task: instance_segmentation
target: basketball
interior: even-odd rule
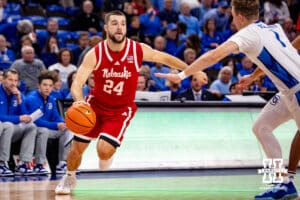
[[[70,130],[75,133],[84,135],[88,133],[92,130],[95,125],[96,121],[96,115],[92,108],[87,104],[73,104],[67,111],[65,117],[65,121],[66,125],[69,129]]]

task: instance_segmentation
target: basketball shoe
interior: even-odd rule
[[[22,163],[24,164],[21,164],[17,166],[16,165],[15,174],[18,175],[24,175],[22,176],[34,175],[33,171],[26,163]]]
[[[44,168],[44,166],[42,164],[37,164],[35,165],[33,170],[36,175],[45,175],[50,173]]]
[[[14,173],[4,164],[0,164],[0,177],[5,177],[14,176]]]
[[[285,200],[294,199],[298,197],[298,194],[296,189],[292,181],[288,182],[290,183],[282,183],[274,185],[274,187],[267,191],[258,195],[256,195],[254,199],[257,200]]]
[[[73,188],[75,188],[76,184],[76,176],[74,175],[67,174],[65,175],[64,175],[57,186],[55,190],[55,193],[59,195],[66,195],[70,194]]]
[[[67,170],[67,166],[66,162],[60,162],[56,167],[56,174],[65,174]]]

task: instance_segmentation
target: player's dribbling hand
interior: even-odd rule
[[[157,77],[164,78],[168,79],[168,80],[173,82],[176,83],[180,83],[181,81],[181,80],[178,74],[168,73],[167,74],[161,73],[155,73],[153,74]]]

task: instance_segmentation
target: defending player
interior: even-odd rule
[[[267,25],[258,20],[259,14],[259,0],[232,0],[232,9],[233,21],[239,31],[216,49],[208,52],[200,57],[185,70],[178,74],[157,74],[157,76],[166,78],[172,81],[179,82],[183,79],[199,70],[203,70],[220,60],[231,53],[235,53],[244,52],[260,69],[256,73],[243,78],[243,83],[248,84],[255,77],[259,76],[261,71],[268,75],[277,87],[280,92],[265,106],[253,126],[253,131],[260,142],[266,154],[270,158],[282,158],[281,148],[277,140],[272,133],[276,127],[290,119],[295,119],[298,129],[300,128],[300,69],[300,57],[285,35],[283,30],[279,24]],[[291,181],[285,180],[284,183],[277,185],[274,189],[255,196],[255,199],[279,199],[288,197],[292,198],[297,196],[297,192],[295,187]]]
[[[90,104],[97,115],[97,121],[96,125],[92,131],[85,135],[76,135],[72,144],[70,152],[67,159],[67,172],[58,185],[55,190],[56,194],[69,194],[76,184],[76,179],[75,172],[81,162],[82,155],[89,144],[91,140],[99,138],[97,146],[97,150],[100,161],[99,166],[101,170],[108,169],[112,161],[112,157],[121,143],[126,129],[128,126],[136,111],[136,107],[134,100],[136,91],[139,69],[143,60],[153,62],[158,62],[179,69],[184,69],[188,66],[184,62],[168,54],[154,50],[148,46],[131,40],[126,37],[126,19],[124,14],[119,11],[112,11],[105,16],[105,23],[104,27],[107,39],[97,45],[87,53],[73,83],[71,90],[75,103],[86,103],[82,94],[82,87],[86,81],[91,72],[94,74],[95,87],[87,98],[87,103]],[[206,82],[206,77],[203,73],[203,81]]]

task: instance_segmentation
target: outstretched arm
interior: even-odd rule
[[[178,74],[163,74],[157,73],[156,76],[163,77],[164,77],[174,82],[179,82],[183,79],[199,71],[202,71],[208,67],[216,63],[231,53],[238,53],[238,48],[237,44],[231,41],[227,41],[215,49],[208,52],[204,54],[195,61],[186,69],[180,73]]]
[[[88,78],[88,77],[92,72],[94,69],[96,65],[96,60],[95,53],[94,49],[91,49],[85,56],[82,63],[79,68],[76,75],[75,79],[72,84],[71,89],[72,96],[75,102],[78,101],[84,101],[84,98],[82,92],[82,88]]]

